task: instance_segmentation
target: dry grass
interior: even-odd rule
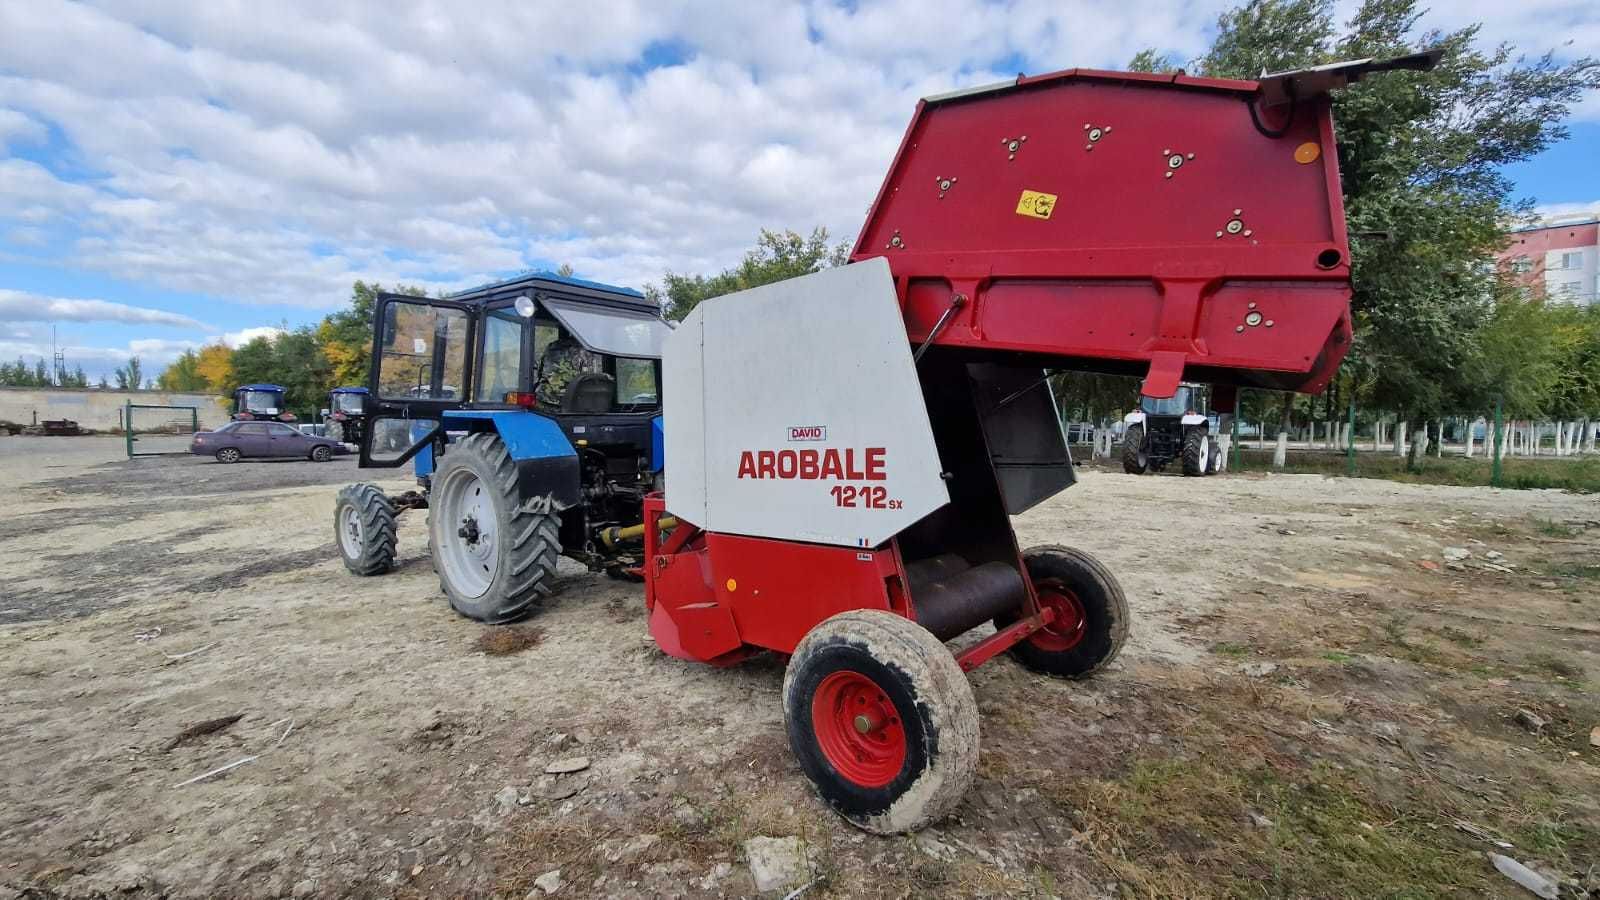
[[[481,631],[474,643],[474,649],[478,652],[491,656],[504,656],[519,653],[537,645],[543,640],[544,632],[541,627],[522,625],[512,625],[489,628]]]

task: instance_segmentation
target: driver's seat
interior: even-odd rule
[[[577,375],[568,385],[562,399],[562,412],[582,414],[604,414],[612,411],[615,383],[614,378],[607,374],[590,372]]]

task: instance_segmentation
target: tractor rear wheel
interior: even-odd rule
[[[516,467],[503,441],[492,433],[474,433],[457,440],[443,455],[432,480],[428,523],[433,562],[452,607],[465,616],[492,625],[520,619],[552,591],[559,552],[560,514],[549,505],[520,497]]]
[[[1182,468],[1184,476],[1201,476],[1207,474],[1210,452],[1210,440],[1206,430],[1199,427],[1191,427],[1185,431],[1182,455]]]
[[[1149,469],[1149,458],[1145,443],[1145,431],[1143,425],[1130,425],[1125,433],[1122,454],[1122,463],[1125,472],[1129,474],[1145,474]]]
[[[362,483],[347,486],[339,491],[334,514],[334,524],[337,544],[346,567],[353,575],[366,576],[384,573],[392,569],[396,551],[397,530],[396,515],[392,503],[377,485]]]
[[[1026,550],[1022,556],[1042,607],[1052,608],[1055,614],[1053,623],[1012,647],[1009,652],[1028,669],[1051,675],[1081,680],[1093,674],[1115,659],[1127,637],[1130,617],[1127,601],[1118,581],[1102,563],[1081,550],[1055,545],[1041,545]],[[998,630],[1015,622],[1016,615],[997,617],[995,624]]]
[[[914,831],[950,813],[975,778],[979,747],[978,709],[969,682],[947,647],[923,627],[901,616],[880,610],[855,610],[837,614],[810,630],[797,647],[786,669],[783,691],[786,728],[793,752],[824,801],[853,825],[878,835]]]
[[[344,427],[342,422],[335,420],[326,421],[325,428],[325,436],[335,441],[344,442]]]

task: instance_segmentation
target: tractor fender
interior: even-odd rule
[[[519,494],[526,501],[536,501],[549,509],[562,510],[578,505],[581,500],[581,471],[577,452],[557,423],[549,417],[525,410],[451,410],[443,414],[446,431],[491,432],[499,435],[517,469]]]
[[[1202,414],[1186,414],[1181,417],[1181,425],[1186,427],[1196,425],[1208,425],[1208,418]]]
[[[1146,419],[1146,414],[1141,410],[1136,410],[1125,415],[1123,421],[1125,425],[1142,425]]]

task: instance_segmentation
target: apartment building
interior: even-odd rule
[[[1541,289],[1551,301],[1585,305],[1597,303],[1597,277],[1600,273],[1600,219],[1592,217],[1559,219],[1533,227],[1512,231],[1510,244],[1500,255],[1500,263],[1532,289]]]

